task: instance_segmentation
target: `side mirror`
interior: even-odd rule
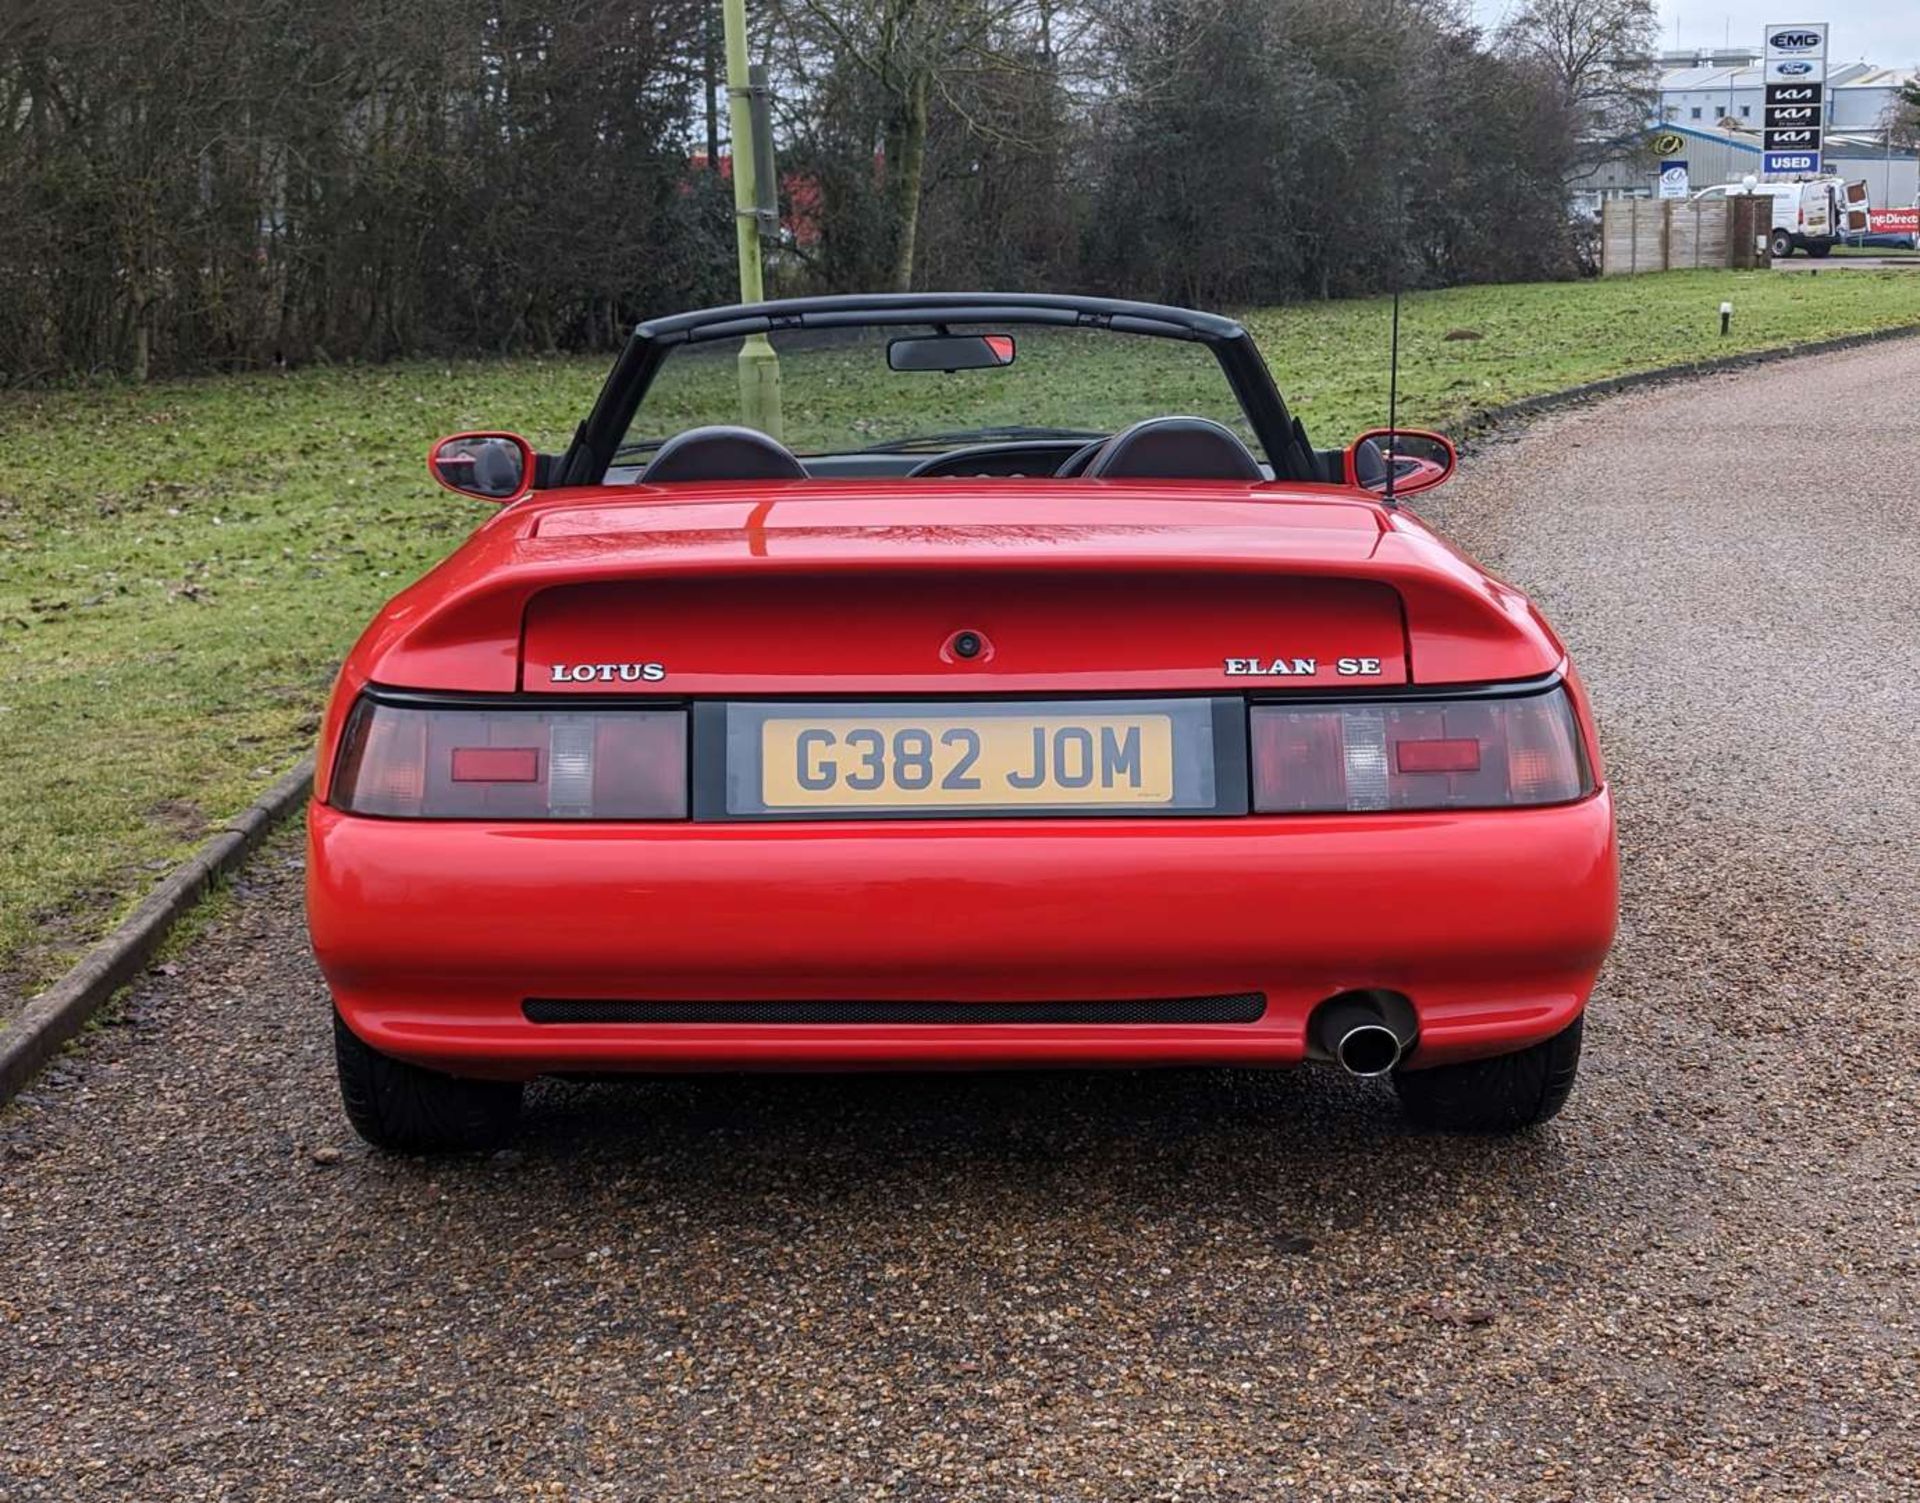
[[[1347,451],[1347,484],[1385,496],[1388,491],[1388,477],[1392,477],[1391,494],[1396,498],[1432,489],[1450,478],[1458,463],[1454,445],[1442,435],[1422,430],[1380,429],[1363,434]]]
[[[531,490],[535,466],[534,453],[526,440],[512,433],[461,433],[440,440],[431,448],[428,459],[429,473],[438,484],[456,493],[503,504],[519,500]]]
[[[1015,362],[1016,344],[1012,335],[942,335],[896,338],[888,343],[888,364],[893,371],[936,371],[950,373],[958,370],[1006,367]]]

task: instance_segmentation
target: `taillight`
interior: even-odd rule
[[[356,814],[405,818],[484,819],[680,819],[687,815],[687,713],[678,709],[614,709],[590,711],[400,706],[362,698],[348,720],[330,798],[334,806]]]
[[[1567,802],[1590,792],[1592,784],[1578,731],[1564,690],[1521,697],[1442,699],[1336,704],[1254,705],[1250,714],[1254,808],[1260,812],[1323,812],[1455,808],[1494,808]]]

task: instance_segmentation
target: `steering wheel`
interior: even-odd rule
[[[1067,444],[1061,439],[1001,441],[975,445],[932,456],[916,464],[905,473],[905,478],[917,478],[986,476],[1044,478],[1057,473],[1049,467]],[[1071,458],[1079,457],[1077,449]]]
[[[1073,478],[1082,475],[1100,450],[1110,440],[1108,435],[1090,441],[1074,452],[1055,472],[1055,478]]]

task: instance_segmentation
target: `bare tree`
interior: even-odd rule
[[[1387,287],[1555,275],[1571,265],[1562,183],[1572,160],[1572,121],[1545,69],[1487,50],[1448,5],[1432,0],[1146,0],[1130,6],[1112,36],[1117,88],[1099,123],[1099,199],[1084,247],[1084,268],[1103,287],[1199,302],[1247,302],[1350,295]]]
[[[436,348],[512,349],[605,344],[641,313],[723,287],[729,219],[712,185],[687,181],[703,54],[705,0],[106,0],[15,0],[0,9],[0,226],[0,382],[104,371],[132,376],[311,359],[380,359]]]
[[[722,299],[732,290],[732,204],[718,172],[693,170],[706,130],[715,0],[5,0],[0,13],[0,385],[105,373],[133,378],[319,360],[383,360],[416,353],[607,347],[649,311]],[[1406,285],[1548,275],[1566,266],[1560,185],[1580,122],[1604,118],[1640,37],[1641,0],[1542,0],[1491,50],[1445,0],[755,0],[756,46],[780,74],[783,184],[793,233],[772,267],[776,292],[926,286],[1092,287],[1193,301],[1264,302]],[[1577,47],[1569,7],[1605,42]]]
[[[1920,81],[1911,81],[1902,85],[1884,112],[1880,123],[1890,145],[1896,149],[1906,151],[1920,150]]]
[[[1051,63],[1054,0],[785,0],[771,9],[798,37],[815,41],[810,54],[830,71],[854,75],[875,108],[886,227],[891,239],[886,284],[901,292],[912,287],[927,174],[928,147],[937,109],[944,109],[985,140],[1002,130],[995,105],[1000,86]]]
[[[1652,57],[1659,24],[1654,0],[1529,0],[1500,30],[1497,43],[1512,56],[1531,60],[1547,69],[1578,116],[1592,156],[1603,161],[1637,154],[1658,100]]]

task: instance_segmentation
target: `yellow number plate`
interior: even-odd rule
[[[761,725],[761,797],[768,810],[1057,806],[1136,807],[1172,804],[1175,794],[1174,718],[1166,714],[1047,714],[1031,715],[767,718]]]

